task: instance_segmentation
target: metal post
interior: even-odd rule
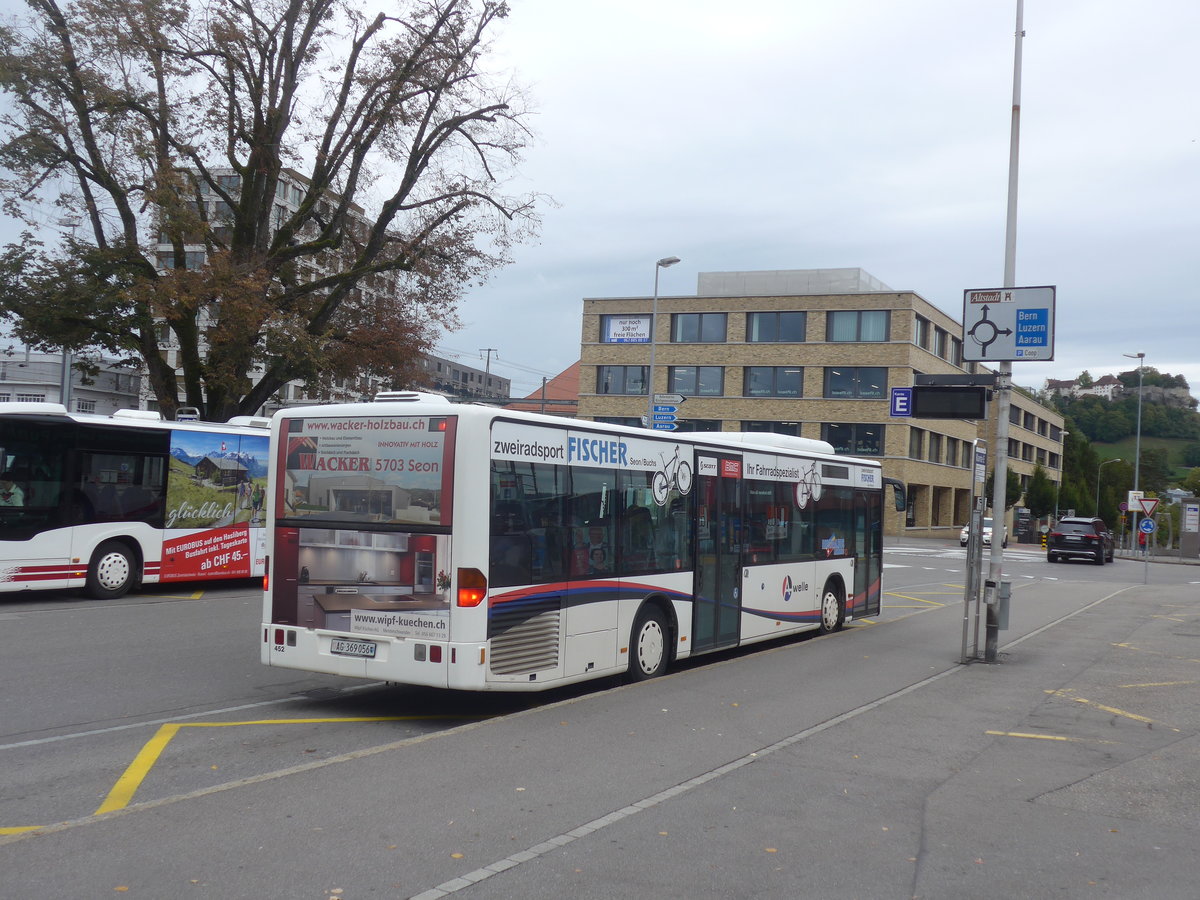
[[[971,457],[972,472],[971,503],[968,525],[968,542],[966,554],[966,577],[965,581],[962,644],[960,663],[964,664],[978,656],[979,598],[982,558],[982,522],[986,501],[984,487],[986,480],[986,441],[976,439],[972,444]],[[975,603],[975,636],[973,649],[968,653],[968,640],[970,628],[971,607]]]
[[[993,527],[989,573],[985,595],[987,606],[987,622],[985,634],[985,661],[995,663],[998,649],[999,625],[997,613],[997,589],[1002,579],[1003,565],[1003,547],[1006,522],[1006,496],[1008,465],[1009,412],[1011,403],[1012,362],[1007,360],[1000,363],[996,393],[996,445],[994,454]],[[1014,57],[1013,94],[1011,126],[1004,271],[1004,287],[1015,287],[1016,277],[1015,257],[1019,160],[1019,148],[1023,27],[1023,0],[1017,0]]]
[[[1140,352],[1133,354],[1122,354],[1128,358],[1138,359],[1138,394],[1137,417],[1135,437],[1135,468],[1133,489],[1136,494],[1140,489],[1140,449],[1143,379],[1145,352]],[[1131,507],[1131,528],[1132,542],[1136,549],[1138,534],[1138,519],[1139,511]]]
[[[60,381],[60,401],[65,408],[70,411],[72,387],[72,371],[73,355],[64,345],[62,355]]]
[[[652,304],[652,312],[649,329],[650,351],[649,367],[647,375],[648,400],[647,404],[646,423],[647,428],[654,429],[654,377],[656,349],[657,310],[659,279],[659,270],[676,264],[681,261],[678,257],[673,257],[660,258],[655,265],[654,289]]]

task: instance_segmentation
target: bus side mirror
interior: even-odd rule
[[[883,480],[885,487],[889,487],[893,490],[894,507],[897,512],[902,512],[906,510],[906,493],[904,484],[900,481],[892,478],[884,477]]]

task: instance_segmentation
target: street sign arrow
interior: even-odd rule
[[[677,426],[674,422],[653,422],[653,430],[660,430],[671,431],[676,430]]]
[[[657,393],[653,395],[653,402],[656,404],[681,404],[686,400],[686,396],[676,393]]]
[[[653,413],[677,413],[678,407],[673,405],[653,405]]]

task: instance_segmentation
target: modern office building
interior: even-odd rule
[[[649,414],[648,392],[678,394],[687,398],[675,414],[680,431],[768,431],[826,440],[839,452],[883,459],[885,473],[906,483],[910,501],[907,516],[892,515],[886,525],[888,533],[909,532],[941,536],[953,535],[969,518],[972,485],[971,446],[995,430],[987,421],[891,417],[890,388],[914,385],[914,374],[975,374],[985,369],[962,360],[961,323],[912,291],[895,291],[859,268],[782,271],[700,273],[696,295],[624,298],[586,298],[583,303],[579,414],[583,418],[637,425]],[[1020,391],[1013,391],[1009,448],[1011,467],[1025,484],[1039,462],[1053,481],[1059,481],[1062,462],[1062,416]]]

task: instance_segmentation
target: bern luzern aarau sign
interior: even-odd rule
[[[1055,286],[968,289],[964,293],[963,333],[963,360],[968,361],[1045,361],[1054,359]]]

